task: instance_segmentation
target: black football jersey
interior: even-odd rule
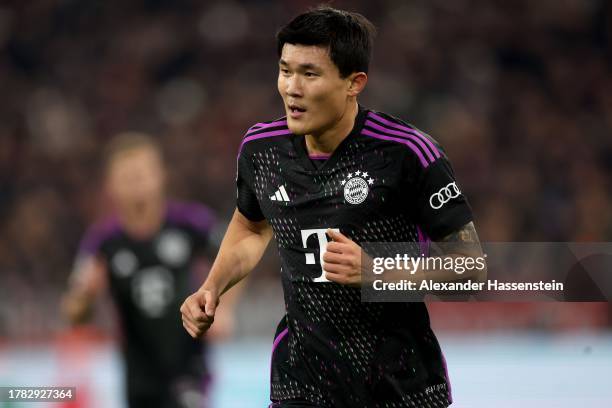
[[[127,369],[128,387],[138,389],[150,389],[152,385],[171,387],[171,382],[183,376],[205,376],[203,344],[192,339],[183,328],[179,311],[181,304],[201,283],[201,278],[192,272],[196,255],[201,254],[207,245],[214,218],[212,211],[202,205],[173,202],[168,204],[162,227],[152,238],[140,240],[129,236],[114,216],[91,227],[82,241],[79,256],[100,256],[106,261],[107,279],[113,300],[116,305],[124,342],[123,346]]]
[[[455,178],[448,160],[440,146],[431,138],[410,125],[388,115],[360,107],[353,130],[329,157],[309,157],[304,137],[292,134],[284,118],[256,124],[248,130],[240,147],[237,178],[237,207],[242,214],[253,221],[267,220],[273,229],[280,256],[286,315],[279,326],[272,355],[271,396],[272,401],[299,399],[323,407],[445,407],[451,402],[450,389],[444,359],[435,336],[431,329],[427,309],[423,303],[362,303],[360,290],[327,281],[321,266],[321,257],[327,244],[326,229],[337,229],[356,242],[422,242],[441,238],[472,220],[471,210]]]

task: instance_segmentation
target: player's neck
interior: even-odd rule
[[[138,239],[146,239],[154,235],[161,227],[166,209],[166,205],[164,200],[152,200],[127,206],[120,211],[120,217],[126,231],[131,236]]]
[[[309,155],[315,155],[320,154],[327,155],[331,154],[350,133],[354,126],[359,107],[356,101],[350,104],[340,119],[331,127],[318,134],[307,134],[305,138],[307,150]]]

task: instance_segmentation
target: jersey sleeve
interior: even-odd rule
[[[193,217],[191,223],[195,236],[196,248],[201,251],[208,247],[218,248],[219,246],[216,240],[217,230],[219,227],[219,223],[213,211],[204,205],[194,204],[192,205]]]
[[[212,210],[208,207],[202,204],[193,202],[189,202],[171,201],[169,205],[167,216],[167,221],[171,223],[186,229],[191,234],[196,250],[201,251],[210,246],[216,246],[213,236],[218,226],[217,218]]]
[[[253,165],[248,154],[248,150],[246,145],[241,151],[237,160],[237,174],[236,178],[237,194],[237,207],[241,214],[252,221],[260,221],[265,218],[262,212],[255,192],[254,185],[255,174],[254,173]]]
[[[117,232],[119,228],[116,219],[109,219],[94,224],[88,228],[81,240],[78,249],[77,258],[84,258],[94,256],[104,256],[103,246],[105,241]]]
[[[409,177],[413,184],[408,190],[413,192],[414,201],[414,218],[418,226],[423,229],[432,240],[440,239],[473,220],[471,208],[455,177],[452,167],[446,156],[442,155],[438,159],[426,167],[414,162],[412,166],[413,177]]]

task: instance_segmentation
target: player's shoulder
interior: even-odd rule
[[[105,243],[117,238],[123,233],[123,229],[117,215],[113,214],[99,219],[89,226],[80,243],[79,252],[85,254],[96,254]]]
[[[239,150],[239,157],[243,151],[254,148],[252,146],[259,146],[275,142],[280,137],[290,135],[292,134],[288,127],[286,115],[282,117],[256,123],[247,129],[243,137]]]
[[[368,109],[366,115],[361,135],[380,141],[380,143],[397,147],[401,152],[410,156],[418,160],[421,165],[426,168],[444,156],[444,152],[439,143],[431,136],[405,121],[389,114],[382,112]]]
[[[209,233],[216,222],[216,217],[213,210],[203,204],[197,202],[174,200],[170,200],[167,205],[166,218],[166,222],[170,225],[177,227],[190,228],[202,233]]]

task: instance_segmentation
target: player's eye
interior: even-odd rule
[[[319,76],[316,73],[312,72],[306,72],[305,75],[307,77],[314,77]]]
[[[280,68],[280,72],[285,75],[288,75],[289,74],[289,70],[285,68]]]

